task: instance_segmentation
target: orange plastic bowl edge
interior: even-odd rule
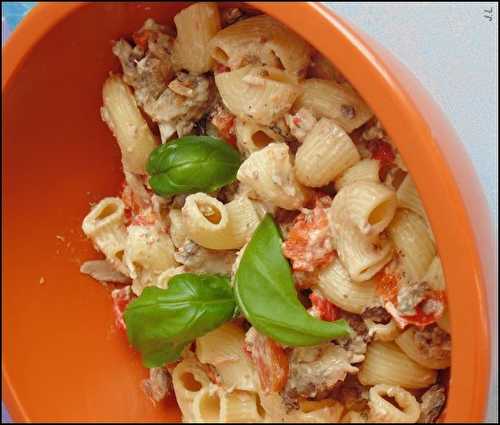
[[[411,74],[383,49],[323,6],[313,3],[269,3],[249,2],[252,6],[284,22],[334,62],[362,95],[398,146],[419,190],[433,228],[447,281],[453,341],[451,382],[447,407],[444,417],[444,422],[481,421],[484,417],[489,380],[490,352],[487,307],[484,282],[495,283],[496,258],[488,209],[477,178],[463,148],[440,110]],[[26,59],[39,42],[65,19],[81,10],[85,3],[72,4],[39,4],[25,19],[7,42],[3,50],[3,90],[4,96],[19,75]],[[5,346],[14,340],[4,338],[8,321],[3,309],[2,387],[5,403],[15,421],[30,421],[34,416],[24,406],[23,397],[16,388],[17,382],[11,382],[11,371],[4,355]],[[14,195],[4,174],[3,187],[8,189],[4,202]],[[10,296],[3,283],[2,294]],[[3,153],[11,153],[4,142]],[[6,274],[2,269],[4,283]]]

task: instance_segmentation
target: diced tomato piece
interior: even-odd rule
[[[112,290],[111,294],[113,302],[113,310],[115,314],[115,323],[118,329],[126,330],[126,326],[123,318],[123,314],[126,308],[129,303],[135,296],[132,292],[130,286],[126,286],[119,289]]]
[[[417,314],[411,315],[404,315],[397,311],[399,287],[399,277],[395,274],[391,274],[385,269],[376,275],[375,279],[377,292],[382,298],[386,304],[387,310],[401,327],[411,324],[422,327],[435,322],[441,316],[442,312],[427,314],[423,311],[424,304],[429,300],[434,300],[444,305],[445,299],[444,291],[436,291],[432,290],[427,292],[424,298],[415,308]]]
[[[402,315],[402,318],[409,324],[415,325],[419,327],[423,327],[435,322],[436,322],[442,314],[443,310],[442,308],[439,312],[433,312],[427,315],[423,310],[423,306],[427,301],[432,300],[442,304],[444,308],[445,298],[444,291],[436,291],[434,290],[427,293],[424,300],[415,307],[416,313],[415,315],[407,316]]]
[[[283,244],[283,254],[292,261],[292,266],[294,271],[306,271],[311,272],[318,268],[324,267],[330,263],[335,258],[335,252],[331,244],[328,218],[326,211],[326,206],[332,199],[325,197],[316,201],[316,206],[311,213],[307,214],[302,213],[297,216],[292,227],[288,233],[287,239]]]
[[[278,392],[282,390],[286,384],[288,376],[289,366],[288,358],[283,348],[276,342],[264,335],[257,333],[251,351],[251,357],[256,366],[262,390],[266,393],[273,392]]]
[[[234,115],[223,109],[221,109],[212,117],[212,123],[217,129],[220,136],[231,144],[236,143],[236,140],[234,135],[235,117]],[[233,143],[230,142],[233,140]]]
[[[139,45],[143,50],[147,47],[149,39],[153,37],[155,35],[154,31],[148,30],[143,30],[141,31],[135,32],[132,37],[136,45]]]
[[[334,321],[339,317],[340,313],[338,308],[332,303],[322,296],[315,292],[312,292],[309,297],[311,301],[313,306],[319,313],[321,319],[328,321]]]

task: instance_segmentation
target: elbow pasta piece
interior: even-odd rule
[[[241,327],[233,323],[229,322],[203,336],[196,339],[196,353],[197,357],[201,363],[210,364],[214,366],[219,374],[221,379],[221,385],[225,390],[230,391],[234,389],[249,391],[257,391],[257,386],[255,372],[253,366],[248,357],[243,350],[243,345],[245,341],[245,332]]]
[[[124,170],[139,174],[145,174],[145,167],[151,152],[156,146],[156,141],[137,105],[134,97],[129,87],[123,82],[121,78],[115,75],[111,75],[105,82],[102,90],[103,102],[103,106],[101,109],[101,116],[103,120],[108,126],[117,140],[122,156],[122,162]]]
[[[433,384],[436,380],[437,375],[435,370],[429,369],[422,366],[411,359],[393,342],[378,342],[369,343],[364,362],[361,365],[358,375],[359,382],[364,385],[371,385],[384,384],[398,386],[409,389],[416,389],[428,387]]]
[[[373,337],[374,341],[385,341],[383,342],[393,341],[400,333],[400,329],[394,319],[392,319],[386,324],[381,323],[377,323],[370,319],[365,319],[364,322],[368,329],[368,334]]]
[[[408,210],[399,209],[388,228],[388,233],[392,241],[400,256],[403,266],[409,274],[409,278],[413,280],[420,280],[426,272],[436,253],[435,247],[430,235],[429,231],[423,219],[416,214]]]
[[[335,180],[335,188],[338,192],[343,188],[353,183],[360,181],[366,181],[378,183],[380,182],[379,177],[379,172],[380,164],[378,160],[370,159],[363,159],[347,169],[337,178]]]
[[[387,227],[393,218],[396,211],[396,201],[395,192],[384,185],[383,184],[369,181],[357,181],[341,189],[334,198],[331,209],[331,216],[333,224],[350,222],[365,235],[379,234]]]
[[[370,119],[373,115],[371,111],[365,103],[349,84],[345,83],[339,83],[335,81],[312,78],[304,80],[301,84],[302,92],[293,106],[294,113],[303,107],[309,108],[317,117],[325,117],[333,120],[339,125],[348,133],[359,127]]]
[[[310,61],[311,48],[303,39],[274,19],[265,15],[260,15],[240,21],[221,30],[210,42],[210,50],[213,58],[218,62],[234,70],[255,61],[260,64],[283,69],[289,74],[299,78],[304,76]]]
[[[201,74],[207,72],[212,68],[213,62],[209,49],[209,42],[219,31],[221,27],[219,11],[216,3],[206,2],[208,3],[200,2],[192,5],[184,9],[175,16],[174,20],[177,30],[177,37],[174,44],[172,58],[172,62],[176,70],[184,69],[194,74]]]
[[[325,298],[337,306],[346,311],[357,314],[361,314],[366,307],[377,303],[378,299],[376,292],[374,281],[358,282],[354,282],[350,277],[347,271],[342,265],[340,261],[336,259],[328,266],[320,271],[318,278],[318,287]]]
[[[252,65],[249,65],[234,71],[226,72],[215,75],[215,82],[224,103],[231,113],[242,119],[252,119],[259,124],[269,125],[284,115],[291,107],[301,90],[292,77],[275,68]]]
[[[184,422],[193,422],[194,418],[193,411],[193,401],[201,392],[209,387],[210,381],[208,377],[198,361],[196,361],[194,357],[190,357],[183,360],[179,363],[175,367],[172,373],[172,382],[177,402],[182,413]]]
[[[282,143],[271,143],[266,147],[252,154],[243,162],[238,171],[237,178],[240,182],[248,186],[251,190],[259,199],[282,208],[290,210],[298,209],[304,204],[305,198],[304,188],[299,185],[295,178],[289,154],[289,149],[287,145]],[[249,197],[253,194],[249,192]]]
[[[95,247],[105,255],[107,259],[117,270],[126,275],[129,276],[128,270],[122,262],[126,244],[127,236],[127,232],[124,223],[124,203],[120,198],[108,197],[103,199],[97,204],[92,209],[83,220],[82,229],[86,236],[92,239]]]
[[[187,235],[184,223],[183,224],[182,213],[180,209],[171,209],[169,212],[170,227],[169,231],[171,239],[176,248],[180,248],[186,241]]]
[[[202,423],[216,423],[223,422],[221,416],[221,408],[223,392],[219,389],[218,389],[211,386],[203,388],[197,393],[192,402],[191,411],[193,420],[189,422]],[[187,422],[185,418],[183,422]]]
[[[125,248],[124,261],[129,271],[129,275],[134,279],[144,270],[153,273],[159,273],[168,268],[173,267],[177,264],[174,259],[174,247],[170,238],[167,234],[159,230],[156,226],[152,225],[143,226],[141,225],[130,225],[127,230],[128,234]]]
[[[214,249],[239,249],[249,240],[260,220],[251,201],[245,197],[239,197],[225,205],[216,199],[203,193],[197,193],[187,197],[182,212],[183,221],[189,238],[205,248]]]
[[[182,209],[182,215],[187,234],[189,239],[206,248],[213,249],[230,249],[232,242],[229,230],[229,220],[227,210],[224,204],[212,197],[200,192],[188,196]]]
[[[432,357],[423,352],[418,346],[415,341],[415,337],[416,329],[413,327],[409,327],[395,339],[395,342],[404,353],[410,358],[419,364],[430,369],[444,369],[450,367],[450,357],[446,356],[442,358]]]
[[[237,197],[237,198],[225,205],[227,211],[229,222],[229,230],[231,238],[234,242],[235,250],[240,248],[249,241],[254,231],[260,222],[260,218],[254,206],[253,202],[246,197]]]
[[[344,171],[360,160],[360,156],[355,145],[343,129],[330,119],[321,118],[307,135],[304,141],[297,151],[295,161],[295,171],[297,179],[299,182],[309,187],[320,187],[328,184]]]
[[[262,126],[251,120],[246,120],[238,118],[235,121],[235,132],[238,149],[246,156],[265,147],[272,142],[284,142],[283,137],[272,130],[268,127]]]
[[[416,423],[420,415],[420,405],[412,394],[398,386],[382,385],[376,385],[369,390],[369,393],[370,421],[389,423]],[[397,407],[383,397],[392,397],[399,407]]]
[[[393,253],[393,249],[392,245],[388,239],[377,235],[369,236],[363,234],[354,226],[348,222],[342,221],[334,223],[334,240],[338,255],[341,262],[348,272],[352,280],[356,282],[363,282],[369,280],[387,264],[392,259]]]

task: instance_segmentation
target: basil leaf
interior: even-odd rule
[[[226,321],[232,318],[236,306],[231,286],[227,277],[216,275],[200,275],[186,273],[177,275],[170,279],[168,289],[162,289],[155,287],[146,287],[139,298],[134,300],[127,306],[124,315],[128,338],[131,345],[141,353],[144,366],[149,368],[160,366],[178,359],[182,351],[190,342],[216,328]]]
[[[282,254],[282,239],[278,228],[268,213],[264,218],[255,231],[251,240],[245,250],[235,276],[234,290],[236,298],[241,309],[249,322],[260,332],[283,344],[290,346],[304,346],[315,345],[339,337],[349,335],[350,328],[345,320],[340,320],[333,322],[323,321],[310,316],[298,299],[293,282],[292,273],[288,262]]]
[[[188,136],[168,142],[154,149],[149,158],[146,168],[150,175],[149,184],[157,195],[168,196],[185,193],[212,192],[236,180],[236,174],[241,162],[241,158],[239,152],[227,143],[220,139],[207,136]]]

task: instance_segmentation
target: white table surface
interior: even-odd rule
[[[457,132],[471,159],[482,184],[490,209],[495,228],[495,235],[498,246],[498,32],[498,4],[491,2],[438,3],[420,2],[324,2],[333,10],[385,47],[410,69],[438,103]],[[489,297],[493,302],[490,308],[490,320],[494,337],[492,357],[492,378],[487,418],[487,422],[498,422],[498,329],[497,281],[490,290]],[[485,16],[484,10],[493,8],[491,23]]]
[[[325,2],[329,7],[383,45],[411,70],[439,104],[458,133],[474,165],[486,195],[495,225],[495,237],[498,242],[498,121],[498,5],[492,2],[444,3],[413,2],[405,3],[373,2]],[[497,349],[498,323],[498,311],[496,303],[491,308],[491,320],[494,338],[493,344],[492,377],[490,399],[487,417],[487,422],[498,422],[498,354]],[[492,21],[484,17],[484,11],[493,8]],[[490,291],[490,299],[497,300],[497,286]],[[3,420],[7,419],[2,405]]]

